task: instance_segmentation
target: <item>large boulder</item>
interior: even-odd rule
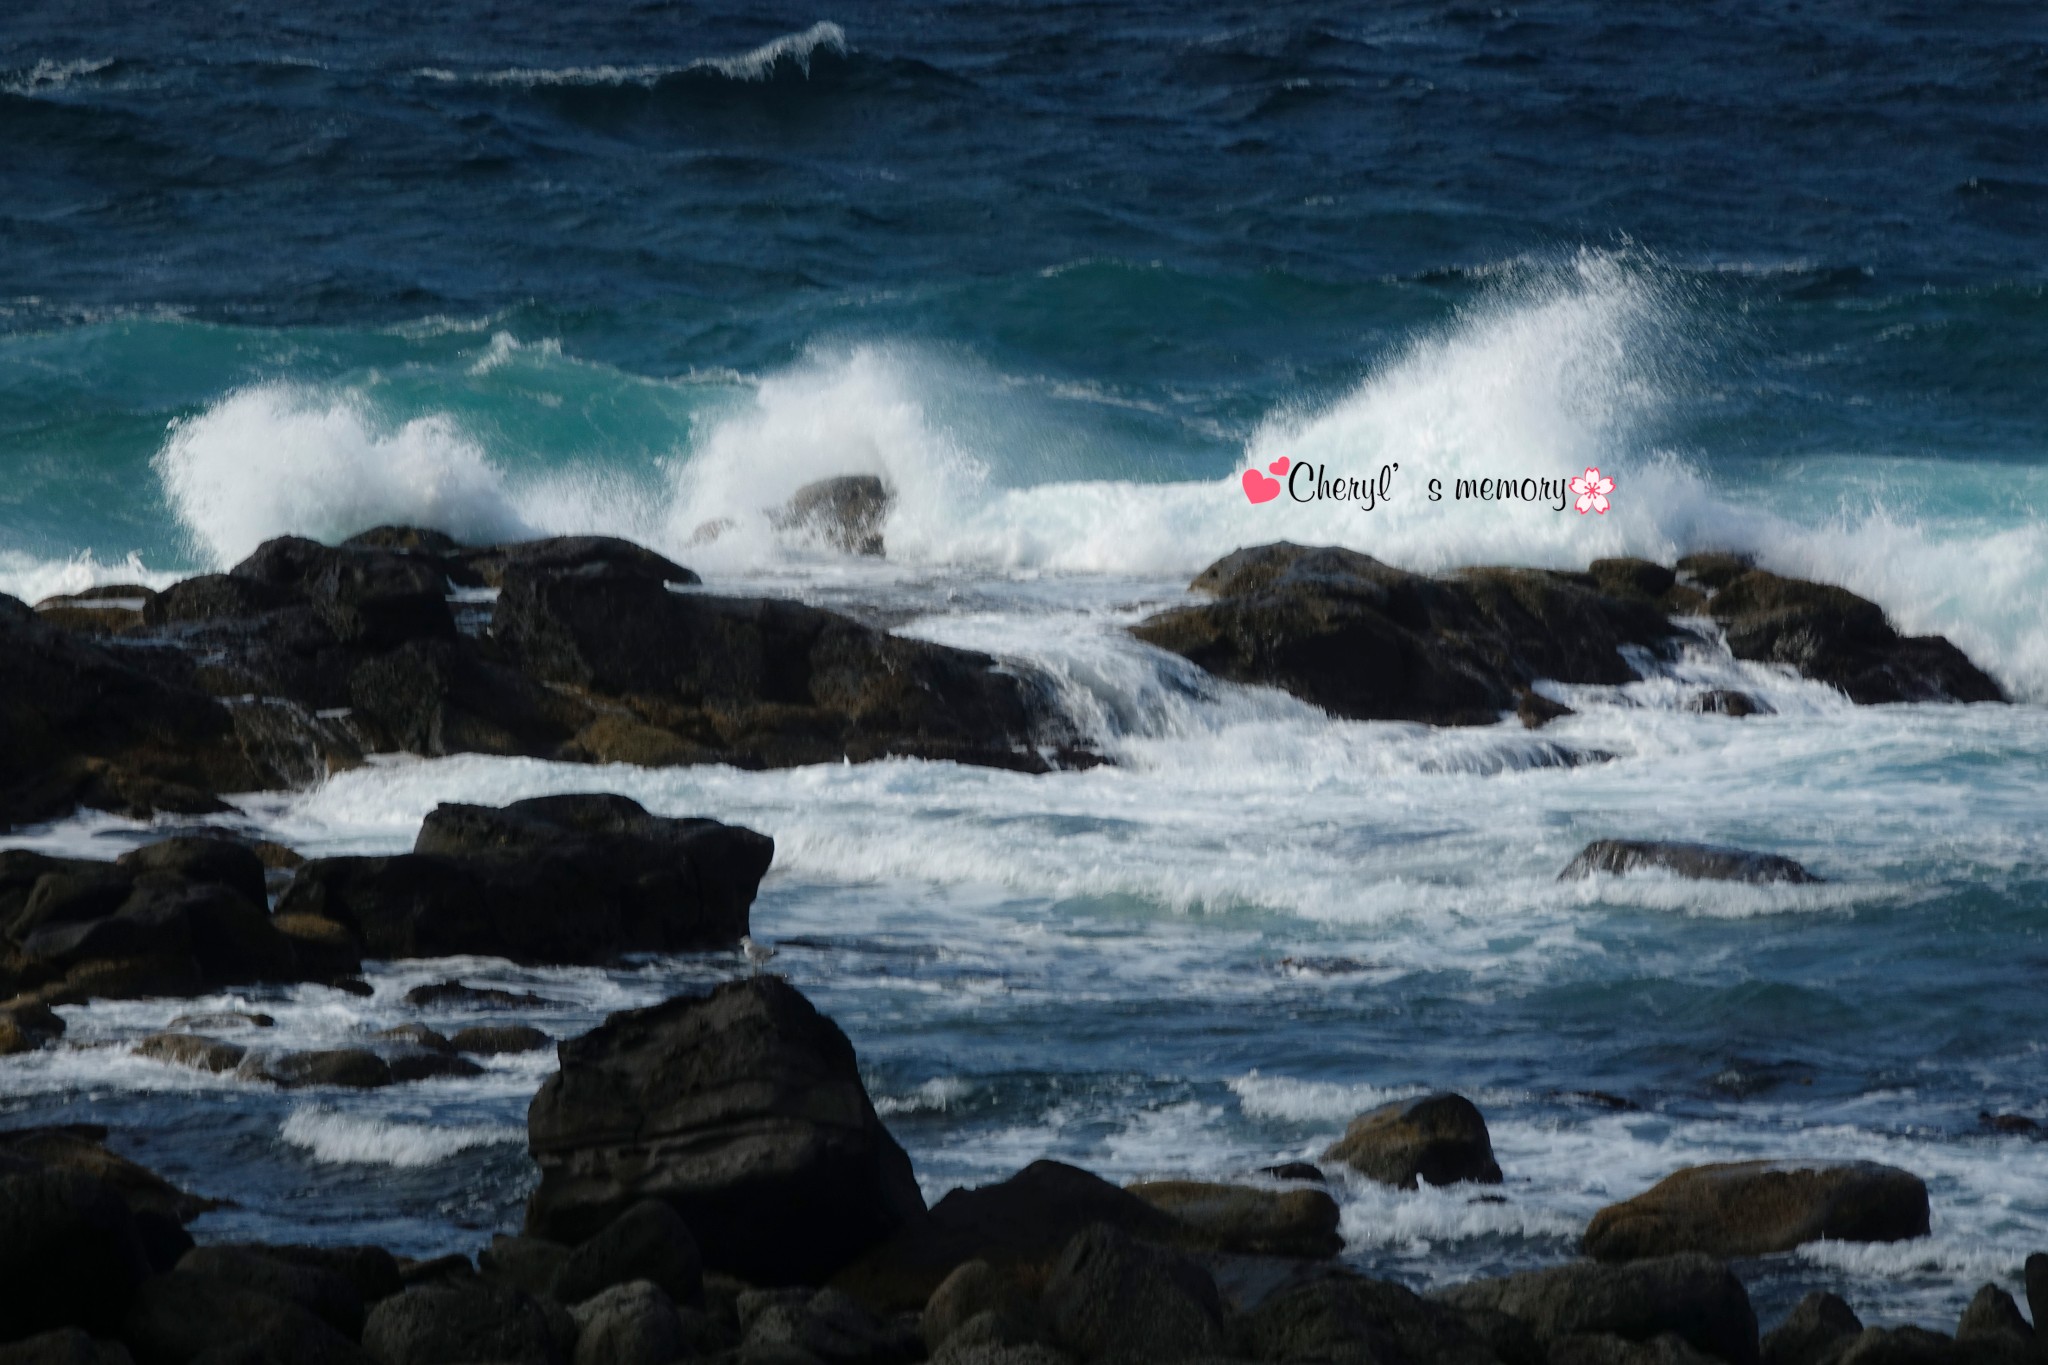
[[[1321,1189],[1270,1190],[1246,1186],[1187,1180],[1140,1182],[1127,1187],[1132,1194],[1178,1219],[1188,1228],[1187,1241],[1206,1241],[1217,1250],[1235,1253],[1319,1258],[1333,1256],[1342,1250],[1343,1240],[1338,1230],[1341,1212],[1334,1198]]]
[[[364,1299],[351,1278],[330,1267],[300,1263],[266,1254],[262,1247],[215,1245],[194,1248],[182,1257],[175,1268],[180,1272],[235,1284],[296,1304],[352,1340],[360,1338],[365,1316]]]
[[[104,1336],[119,1328],[129,1303],[152,1270],[142,1236],[127,1203],[105,1183],[79,1172],[49,1167],[0,1150],[0,1342],[70,1325]]]
[[[141,1365],[184,1365],[207,1353],[317,1365],[369,1365],[363,1354],[349,1338],[307,1308],[254,1286],[182,1270],[152,1278],[140,1287],[128,1309],[119,1335]]]
[[[1504,1178],[1491,1149],[1490,1136],[1481,1113],[1468,1099],[1453,1093],[1438,1093],[1414,1100],[1393,1102],[1353,1120],[1343,1137],[1325,1152],[1324,1159],[1339,1161],[1381,1183],[1412,1189],[1422,1180],[1434,1186],[1463,1182],[1499,1184]]]
[[[705,1266],[760,1284],[818,1283],[868,1248],[925,1214],[908,1158],[882,1124],[862,1084],[853,1048],[842,1032],[781,977],[758,976],[644,1009],[616,1013],[595,1031],[560,1044],[561,1069],[542,1086],[529,1111],[529,1146],[542,1174],[525,1218],[527,1234],[573,1244],[591,1237],[644,1198],[671,1204],[695,1237]]]
[[[626,574],[562,575],[508,571],[492,624],[494,641],[521,670],[547,684],[615,699],[635,718],[592,725],[569,755],[596,761],[690,762],[721,761],[757,768],[903,755],[1044,772],[1050,763],[1041,749],[1070,740],[1041,691],[987,655],[892,635],[836,613],[792,601],[678,593],[647,577]]]
[[[383,1300],[369,1313],[362,1335],[362,1348],[377,1365],[569,1365],[577,1327],[566,1311],[507,1286],[474,1277],[440,1280]]]
[[[951,1190],[930,1211],[847,1267],[833,1282],[883,1310],[906,1311],[920,1308],[957,1267],[981,1259],[1001,1273],[1043,1276],[1073,1238],[1091,1225],[1107,1225],[1154,1242],[1171,1243],[1182,1238],[1186,1228],[1178,1218],[1101,1178],[1065,1163],[1041,1159],[1004,1181],[981,1187]]]
[[[1236,1331],[1242,1352],[1253,1359],[1264,1361],[1331,1361],[1359,1365],[1397,1359],[1416,1365],[1490,1365],[1501,1357],[1460,1310],[1421,1297],[1398,1284],[1347,1273],[1322,1278],[1269,1295],[1243,1316]]]
[[[579,1304],[571,1310],[578,1329],[573,1365],[672,1365],[690,1354],[691,1339],[673,1301],[655,1285],[645,1280],[619,1284]]]
[[[26,603],[0,594],[0,735],[0,828],[63,816],[79,805],[143,818],[161,811],[196,814],[227,809],[217,794],[277,785],[278,773],[245,752],[231,708],[199,686],[188,663],[176,659],[146,670],[137,651],[113,649],[45,622]]]
[[[1584,1235],[1585,1253],[1603,1261],[1623,1261],[1695,1251],[1728,1258],[1781,1252],[1823,1238],[1840,1241],[1888,1242],[1923,1236],[1929,1231],[1928,1193],[1924,1182],[1909,1172],[1871,1162],[1819,1163],[1755,1161],[1683,1168],[1638,1196],[1596,1212]]]
[[[1902,637],[1888,621],[1881,607],[1842,588],[1787,578],[1757,568],[1724,579],[1708,600],[1707,611],[1721,624],[1730,650],[1738,658],[1790,665],[1804,676],[1831,685],[1861,704],[1900,702],[2000,702],[2006,700],[2003,689],[1943,636]]]
[[[466,805],[441,805],[424,820],[412,854],[313,860],[301,868],[278,905],[279,916],[309,915],[340,924],[353,933],[371,956],[386,958],[485,955],[532,963],[603,963],[632,952],[680,952],[732,947],[749,929],[748,909],[774,852],[771,838],[706,819],[655,817],[627,797],[592,794],[533,798],[501,809]]]
[[[1654,606],[1633,597],[1608,595],[1588,576],[1534,570],[1481,569],[1441,578],[1409,573],[1348,549],[1303,547],[1284,542],[1235,552],[1207,568],[1190,586],[1216,600],[1160,613],[1132,629],[1136,637],[1190,659],[1226,680],[1278,686],[1343,718],[1482,725],[1497,721],[1537,679],[1618,685],[1638,677],[1621,652],[1622,645],[1657,648],[1681,632]]]
[[[1741,1281],[1721,1263],[1707,1256],[1681,1255],[1614,1266],[1582,1262],[1500,1278],[1479,1280],[1444,1291],[1436,1297],[1456,1309],[1499,1312],[1523,1320],[1545,1345],[1576,1335],[1611,1335],[1642,1343],[1672,1332],[1699,1350],[1734,1365],[1758,1365],[1759,1353],[1756,1317]]]
[[[1621,875],[1640,870],[1657,870],[1688,879],[1765,883],[1811,884],[1822,881],[1794,859],[1724,846],[1682,842],[1604,839],[1590,842],[1559,875],[1559,880],[1579,880],[1601,873]]]
[[[1210,1274],[1186,1255],[1138,1241],[1110,1226],[1095,1226],[1074,1237],[1054,1266],[1043,1295],[1044,1313],[1059,1341],[1086,1361],[1169,1362],[1221,1355],[1227,1341],[1224,1305]]]
[[[628,1208],[604,1228],[563,1257],[550,1283],[551,1296],[566,1304],[578,1304],[618,1285],[644,1281],[658,1287],[673,1303],[694,1304],[703,1300],[702,1255],[688,1226],[669,1203],[650,1198]]]

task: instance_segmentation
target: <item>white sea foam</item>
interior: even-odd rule
[[[524,1130],[507,1125],[446,1126],[366,1116],[315,1106],[295,1108],[286,1118],[279,1133],[285,1142],[308,1151],[316,1161],[332,1164],[372,1164],[405,1168],[429,1166],[476,1147],[524,1142]]]
[[[75,593],[100,584],[119,583],[161,588],[187,575],[181,572],[154,570],[147,568],[140,555],[134,552],[119,560],[102,561],[88,550],[63,559],[46,559],[15,551],[0,551],[0,591],[32,604],[47,597]]]
[[[113,65],[114,58],[82,58],[67,60],[39,59],[32,67],[18,69],[0,78],[0,92],[25,96],[38,96],[63,90],[81,78],[96,74]]]

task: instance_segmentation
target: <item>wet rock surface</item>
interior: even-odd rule
[[[1490,1136],[1480,1111],[1461,1095],[1441,1093],[1410,1101],[1397,1101],[1353,1120],[1343,1137],[1324,1154],[1324,1160],[1338,1161],[1379,1182],[1411,1190],[1421,1182],[1441,1186],[1465,1181],[1499,1185],[1504,1177],[1492,1151]]]
[[[1889,1242],[1925,1236],[1930,1228],[1927,1185],[1909,1172],[1871,1162],[1822,1163],[1753,1161],[1692,1167],[1677,1172],[1638,1196],[1598,1211],[1583,1237],[1586,1254],[1607,1262],[1693,1251],[1728,1257],[1787,1251],[1811,1241]]]
[[[1577,880],[1597,874],[1623,875],[1640,870],[1661,871],[1689,879],[1757,883],[1811,884],[1822,881],[1794,859],[1724,846],[1669,841],[1606,839],[1590,842],[1559,875],[1559,880]]]

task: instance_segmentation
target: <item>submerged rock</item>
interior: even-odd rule
[[[1504,1178],[1494,1157],[1484,1117],[1470,1101],[1454,1093],[1441,1093],[1409,1101],[1396,1101],[1353,1120],[1343,1137],[1324,1154],[1324,1159],[1340,1161],[1377,1181],[1403,1188],[1416,1188],[1420,1180],[1436,1186],[1468,1181],[1498,1185]]]
[[[643,1199],[660,1199],[675,1209],[696,1239],[706,1267],[762,1284],[818,1283],[860,1253],[923,1215],[924,1206],[907,1157],[875,1114],[846,1036],[779,976],[757,976],[649,1008],[616,1013],[595,1031],[560,1044],[561,1070],[541,1087],[529,1111],[529,1145],[542,1177],[527,1209],[526,1233],[566,1243],[580,1243]]]
[[[346,927],[372,956],[387,958],[487,955],[528,963],[604,963],[633,952],[680,952],[732,947],[749,928],[748,912],[758,883],[772,859],[773,840],[748,830],[708,820],[655,817],[624,796],[589,794],[535,798],[500,808],[440,805],[424,820],[412,854],[313,860],[301,868],[279,903],[278,916],[311,915]],[[476,1034],[476,1041],[505,1044],[512,1036]],[[454,999],[443,985],[434,999]]]
[[[1868,1162],[1826,1163],[1756,1161],[1691,1167],[1680,1170],[1638,1196],[1598,1211],[1583,1236],[1585,1253],[1605,1262],[1696,1252],[1733,1258],[1785,1251],[1815,1240],[1886,1242],[1924,1236],[1930,1229],[1926,1184],[1908,1171]]]
[[[845,554],[880,557],[885,553],[882,530],[892,499],[881,478],[871,475],[848,475],[816,481],[800,488],[770,520],[777,529],[808,532]]]
[[[1622,875],[1642,869],[1660,870],[1691,879],[1758,883],[1814,884],[1822,881],[1793,859],[1729,847],[1684,842],[1605,839],[1589,843],[1559,875],[1559,880],[1581,879],[1599,873]]]

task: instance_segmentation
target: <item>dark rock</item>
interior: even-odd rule
[[[1551,700],[1532,690],[1524,690],[1519,696],[1516,706],[1516,715],[1526,729],[1537,729],[1555,720],[1575,714],[1572,708]]]
[[[1995,1114],[1980,1110],[1978,1116],[1979,1125],[1992,1132],[2031,1135],[2041,1131],[2041,1123],[2029,1117],[2016,1114]]]
[[[374,1053],[361,1049],[334,1049],[290,1054],[266,1061],[262,1068],[262,1075],[285,1089],[324,1085],[360,1089],[380,1088],[392,1084],[394,1079],[390,1065]]]
[[[1324,1159],[1340,1161],[1377,1181],[1403,1188],[1415,1188],[1420,1180],[1436,1186],[1466,1181],[1490,1184],[1502,1183],[1503,1175],[1492,1153],[1489,1134],[1482,1115],[1470,1101],[1456,1094],[1440,1093],[1415,1100],[1394,1102],[1353,1120],[1342,1139],[1325,1152]]]
[[[386,1058],[394,1083],[405,1083],[452,1077],[470,1077],[483,1074],[484,1068],[469,1059],[432,1050],[408,1048],[392,1052]]]
[[[125,1347],[116,1342],[97,1340],[88,1334],[75,1328],[63,1328],[21,1341],[0,1345],[0,1365],[133,1365],[133,1359]]]
[[[1174,1216],[1191,1230],[1193,1242],[1231,1253],[1308,1257],[1337,1256],[1344,1244],[1338,1228],[1341,1213],[1335,1200],[1323,1190],[1298,1189],[1279,1191],[1200,1181],[1159,1181],[1134,1184],[1126,1188],[1146,1202]]]
[[[720,986],[710,994],[614,1014],[599,1029],[560,1045],[561,1069],[542,1086],[529,1111],[529,1144],[542,1176],[527,1210],[526,1232],[564,1242],[582,1241],[643,1199],[660,1198],[674,1207],[697,1240],[705,1265],[762,1284],[815,1283],[924,1212],[908,1159],[881,1123],[861,1083],[853,1049],[843,1033],[780,977],[758,976]]]
[[[996,1270],[988,1261],[976,1259],[957,1266],[932,1293],[920,1314],[920,1331],[928,1351],[934,1354],[971,1323],[978,1323],[977,1341],[1010,1345],[1046,1343],[1051,1332],[1039,1309],[1037,1277]]]
[[[2037,1252],[2029,1255],[2024,1263],[2024,1282],[2030,1315],[2036,1324],[2044,1324],[2044,1314],[2048,1314],[2048,1256]]]
[[[254,850],[238,842],[223,838],[185,836],[169,838],[143,846],[116,858],[114,866],[137,878],[158,873],[177,881],[222,886],[236,892],[256,908],[268,905],[264,866]]]
[[[1582,1262],[1502,1278],[1481,1280],[1449,1289],[1436,1297],[1455,1308],[1491,1310],[1524,1320],[1546,1346],[1562,1337],[1586,1334],[1619,1336],[1632,1341],[1648,1341],[1667,1332],[1677,1334],[1694,1347],[1734,1365],[1756,1365],[1760,1358],[1754,1313],[1742,1284],[1724,1265],[1705,1256],[1685,1255],[1613,1266]]]
[[[447,603],[447,575],[441,567],[416,555],[374,549],[329,547],[306,539],[288,536],[268,541],[229,572],[231,578],[289,592],[308,601],[339,642],[371,649],[388,648],[416,638],[452,637],[456,631]]]
[[[365,1365],[365,1355],[345,1336],[306,1308],[251,1287],[181,1270],[149,1279],[137,1292],[119,1332],[140,1365],[184,1365],[214,1348],[244,1348],[259,1358],[310,1365]]]
[[[1660,602],[1676,583],[1676,570],[1651,561],[1633,558],[1605,558],[1592,560],[1586,572],[1600,590],[1614,596],[1638,598],[1653,602]]]
[[[1707,609],[1722,626],[1730,650],[1739,658],[1790,665],[1803,675],[1835,687],[1860,704],[1903,702],[2005,702],[2004,690],[1946,639],[1938,636],[1901,638],[1878,605],[1840,588],[1786,578],[1761,570],[1752,570],[1726,581],[1712,596]]]
[[[711,820],[658,818],[623,796],[583,795],[535,798],[500,809],[444,804],[428,815],[410,855],[314,860],[303,867],[278,905],[278,914],[314,914],[346,926],[378,957],[489,955],[525,962],[574,963],[609,961],[629,952],[672,952],[731,947],[748,929],[748,907],[773,855],[772,839]],[[444,982],[412,1003],[454,999]]]
[[[1301,1180],[1310,1181],[1320,1184],[1327,1183],[1325,1175],[1317,1165],[1304,1161],[1290,1161],[1275,1165],[1261,1168],[1261,1173],[1281,1180]]]
[[[943,1197],[923,1220],[916,1221],[845,1269],[833,1282],[885,1312],[913,1310],[923,1305],[956,1267],[980,1258],[1004,1273],[1031,1269],[1042,1275],[1075,1235],[1096,1224],[1109,1225],[1154,1241],[1172,1242],[1184,1233],[1179,1220],[1093,1174],[1060,1162],[1039,1160],[1005,1181],[972,1189],[955,1189]]]
[[[632,542],[608,536],[566,536],[490,547],[467,554],[468,565],[490,586],[503,587],[508,574],[523,573],[548,576],[605,576],[640,579],[655,584],[674,583],[693,585],[701,581],[696,573]]]
[[[1053,1268],[1043,1296],[1044,1312],[1060,1342],[1089,1361],[1177,1361],[1222,1354],[1226,1343],[1223,1304],[1211,1277],[1198,1264],[1177,1252],[1139,1242],[1107,1225],[1087,1229],[1070,1242]]]
[[[477,1268],[467,1255],[452,1253],[438,1257],[418,1260],[400,1257],[397,1264],[402,1284],[407,1289],[453,1281],[466,1281],[477,1276]]]
[[[350,550],[373,550],[438,557],[453,556],[463,549],[462,545],[446,533],[433,529],[403,526],[383,525],[354,535],[341,542],[340,548]]]
[[[240,1045],[199,1035],[167,1032],[150,1035],[137,1042],[134,1049],[137,1055],[168,1063],[216,1073],[234,1070],[244,1059],[248,1050]]]
[[[770,520],[779,529],[808,532],[841,553],[868,556],[884,555],[882,528],[892,500],[881,478],[871,475],[851,475],[816,481],[800,488]]]
[[[0,1007],[0,1057],[41,1049],[61,1037],[66,1029],[65,1021],[45,1004],[31,1000]]]
[[[107,1129],[94,1125],[75,1124],[47,1126],[0,1131],[0,1153],[44,1168],[79,1174],[109,1189],[139,1218],[155,1217],[181,1224],[220,1206],[220,1202],[183,1191],[152,1171],[106,1148]]]
[[[1271,1295],[1244,1315],[1236,1330],[1242,1353],[1256,1360],[1355,1362],[1359,1365],[1388,1360],[1408,1361],[1415,1365],[1489,1365],[1498,1358],[1489,1342],[1458,1310],[1422,1298],[1400,1285],[1344,1272]]]
[[[535,1297],[554,1297],[566,1304],[573,1304],[576,1300],[557,1295],[554,1289],[556,1276],[570,1256],[572,1248],[545,1239],[499,1234],[478,1255],[478,1269],[484,1275],[493,1277]]]
[[[245,755],[228,708],[170,668],[166,678],[143,670],[130,656],[48,625],[17,599],[0,595],[0,726],[8,740],[0,749],[0,828],[63,816],[79,805],[145,818],[159,810],[225,810],[215,793],[278,786],[277,774]]]
[[[553,1040],[543,1031],[526,1025],[487,1025],[464,1028],[455,1033],[449,1041],[456,1051],[474,1055],[493,1055],[534,1051],[550,1046]]]
[[[0,1340],[12,1340],[69,1325],[106,1335],[119,1326],[129,1302],[151,1269],[133,1214],[120,1196],[103,1182],[77,1172],[43,1166],[10,1151],[0,1151],[0,1299]]]
[[[363,1333],[363,1349],[379,1365],[461,1365],[499,1361],[506,1365],[567,1365],[575,1324],[558,1308],[551,1313],[541,1302],[508,1286],[476,1278],[428,1284],[384,1300],[370,1311]]]
[[[349,1339],[360,1338],[365,1316],[364,1301],[349,1278],[331,1269],[272,1257],[259,1248],[242,1246],[208,1246],[192,1248],[177,1263],[177,1272],[205,1276],[293,1303],[312,1313]]]
[[[1822,881],[1793,859],[1722,846],[1676,842],[1605,839],[1589,843],[1560,874],[1559,880],[1578,879],[1601,873],[1621,875],[1640,869],[1654,869],[1693,879],[1758,883],[1815,883]]]
[[[632,1206],[566,1256],[552,1285],[552,1296],[566,1304],[578,1303],[614,1286],[634,1281],[650,1281],[677,1304],[696,1304],[702,1301],[702,1256],[689,1228],[671,1205],[650,1198]]]
[[[1869,1162],[1813,1163],[1755,1161],[1684,1168],[1635,1198],[1599,1210],[1583,1237],[1585,1253],[1606,1262],[1693,1252],[1729,1257],[1778,1253],[1821,1238],[1840,1241],[1896,1241],[1925,1235],[1930,1228],[1926,1184],[1909,1172]]]
[[[1834,1354],[1825,1357],[1826,1365],[1988,1365],[2013,1358],[1980,1342],[1965,1346],[1946,1336],[1913,1326],[1889,1329],[1868,1328]]]
[[[1206,569],[1190,586],[1218,600],[1158,614],[1132,630],[1141,639],[1176,653],[1231,681],[1279,686],[1341,717],[1460,724],[1493,724],[1538,678],[1575,683],[1619,684],[1638,676],[1619,651],[1624,644],[1657,649],[1678,632],[1659,610],[1645,602],[1603,593],[1590,577],[1534,570],[1480,569],[1440,579],[1409,573],[1352,551],[1281,543],[1236,552]]]
[[[2020,1355],[2032,1354],[2036,1343],[2036,1335],[2033,1327],[2021,1313],[2012,1296],[1996,1285],[1987,1283],[1979,1289],[1961,1315],[1955,1336],[1957,1343],[1980,1343],[1992,1347],[2003,1346]]]
[[[173,1031],[201,1029],[218,1031],[246,1028],[264,1029],[275,1027],[276,1021],[273,1016],[260,1012],[214,1011],[201,1013],[179,1015],[170,1020],[168,1029]]]
[[[1610,1334],[1584,1334],[1560,1338],[1553,1343],[1548,1354],[1548,1365],[1719,1365],[1718,1358],[1702,1353],[1676,1334],[1666,1333],[1641,1343]]]
[[[1802,1298],[1782,1324],[1763,1337],[1761,1347],[1762,1365],[1821,1365],[1838,1344],[1852,1339],[1863,1331],[1863,1324],[1847,1303],[1832,1293],[1814,1291]]]
[[[1041,749],[1072,738],[1044,691],[987,655],[893,636],[835,613],[791,601],[674,593],[645,578],[508,575],[493,624],[497,642],[524,671],[543,682],[617,698],[642,722],[621,733],[646,741],[646,725],[668,732],[671,747],[657,761],[722,761],[753,768],[903,755],[1033,771],[1048,769]],[[613,752],[592,733],[566,755],[592,761],[641,761],[635,751]]]
[[[571,1309],[579,1330],[574,1358],[575,1365],[670,1365],[685,1358],[694,1345],[672,1300],[655,1285],[644,1280],[615,1285]]]
[[[1726,689],[1712,689],[1687,699],[1687,711],[1703,714],[1716,714],[1736,718],[1773,713],[1773,709],[1748,693]]]
[[[374,1039],[381,1042],[390,1042],[445,1055],[452,1055],[456,1050],[447,1037],[422,1023],[411,1022],[380,1031],[373,1035]]]
[[[814,1292],[806,1290],[758,1291],[742,1295],[736,1303],[748,1352],[794,1351],[831,1365],[906,1365],[924,1355],[920,1333],[909,1323],[884,1322],[856,1300],[834,1289]]]
[[[400,1292],[404,1287],[397,1262],[387,1250],[372,1246],[326,1246],[241,1244],[224,1248],[251,1252],[281,1263],[327,1272],[345,1279],[366,1307]]]
[[[320,916],[295,912],[273,915],[270,922],[275,930],[290,940],[295,961],[309,977],[331,979],[354,976],[361,970],[362,950],[354,935],[343,925]]]
[[[559,1008],[563,1002],[549,1000],[529,992],[512,992],[494,988],[473,987],[453,979],[412,988],[406,994],[405,1003],[421,1008],[440,1006],[458,1006],[468,1008]]]
[[[1719,590],[1754,568],[1754,558],[1748,555],[1723,552],[1703,552],[1684,556],[1677,561],[1676,573],[1711,593]]]

